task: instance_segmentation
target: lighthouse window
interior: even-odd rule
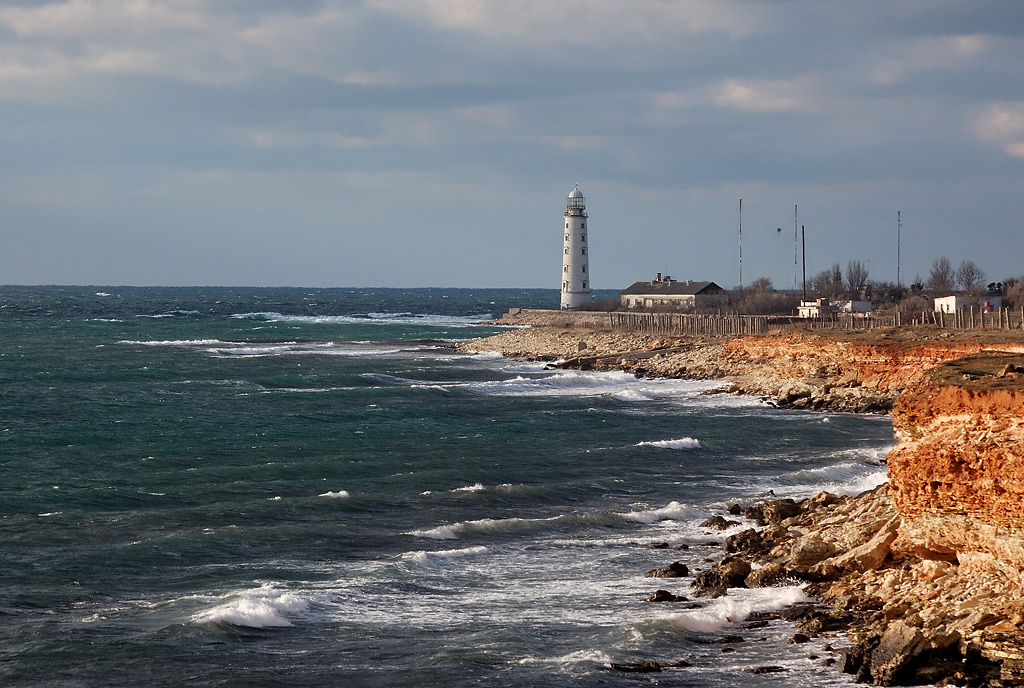
[[[581,240],[582,242],[586,242],[586,235],[584,234],[582,235],[581,236]]]
[[[586,247],[583,247],[582,250],[582,255],[586,255],[587,251],[586,252]]]
[[[582,283],[583,289],[587,289],[588,288],[588,284],[587,281],[583,281]]]
[[[566,234],[565,237],[565,241],[569,241],[569,234]]]
[[[569,224],[567,220],[566,225],[567,230],[569,228]]]
[[[568,265],[564,265],[566,266],[563,266],[563,272],[568,272]]]
[[[587,271],[587,266],[583,264],[581,272],[586,273]]]
[[[569,251],[568,247],[565,247],[564,250],[564,254],[567,255],[568,255]]]
[[[584,221],[581,225],[581,229],[586,229],[586,225]]]

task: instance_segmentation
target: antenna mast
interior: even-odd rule
[[[897,284],[901,287],[902,285],[900,273],[900,251],[901,229],[901,211],[898,211],[898,220],[897,243]]]
[[[794,207],[794,292],[798,286],[798,237],[797,204]]]
[[[739,276],[739,287],[741,291],[743,286],[742,269],[742,199],[739,199]]]

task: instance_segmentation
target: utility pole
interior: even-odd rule
[[[807,299],[806,290],[806,250],[805,227],[801,226],[802,255],[803,279],[802,299],[805,303]]]
[[[797,211],[798,207],[796,204],[794,207],[794,292],[797,288],[798,284],[798,217]]]

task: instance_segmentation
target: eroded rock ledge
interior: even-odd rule
[[[553,321],[543,326],[512,330],[494,336],[460,344],[458,348],[468,351],[498,351],[508,356],[545,361],[567,368],[625,370],[638,376],[722,380],[724,389],[732,393],[762,396],[779,407],[837,411],[887,413],[902,390],[920,380],[925,371],[944,362],[979,353],[994,345],[992,341],[968,337],[945,337],[934,332],[918,332],[909,328],[863,334],[794,332],[783,335],[733,338],[720,341],[683,338],[663,338],[628,332],[596,329],[576,324],[567,314],[565,321]],[[1024,350],[1020,341],[1007,334],[1006,340],[994,343],[999,349]]]
[[[1024,394],[1024,356],[991,356],[969,358],[936,367],[897,401],[893,414],[899,445],[890,455],[890,484],[854,498],[822,494],[797,504],[785,499],[748,509],[746,515],[761,525],[728,538],[724,546],[727,557],[717,566],[737,570],[737,556],[755,565],[739,586],[760,587],[806,580],[812,593],[832,609],[806,614],[800,631],[809,635],[836,629],[845,630],[854,647],[845,654],[844,668],[860,681],[884,685],[1024,686]],[[712,576],[697,588],[721,587],[723,582]]]

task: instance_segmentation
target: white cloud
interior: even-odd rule
[[[711,88],[711,102],[720,107],[730,107],[742,110],[755,111],[816,111],[819,107],[815,92],[817,88],[816,80],[811,77],[801,77],[794,80],[755,81],[728,79]]]
[[[766,23],[759,6],[727,0],[677,0],[673,2],[654,0],[634,0],[627,3],[620,0],[509,0],[502,2],[487,0],[368,0],[369,6],[403,17],[417,17],[439,28],[470,32],[484,37],[514,40],[531,44],[573,44],[604,48],[640,42],[674,41],[684,36],[717,31],[737,40],[755,32]]]
[[[1017,103],[1007,104],[1003,103],[990,105],[973,123],[973,130],[981,138],[988,141],[1004,141],[1024,134],[1024,103]]]

